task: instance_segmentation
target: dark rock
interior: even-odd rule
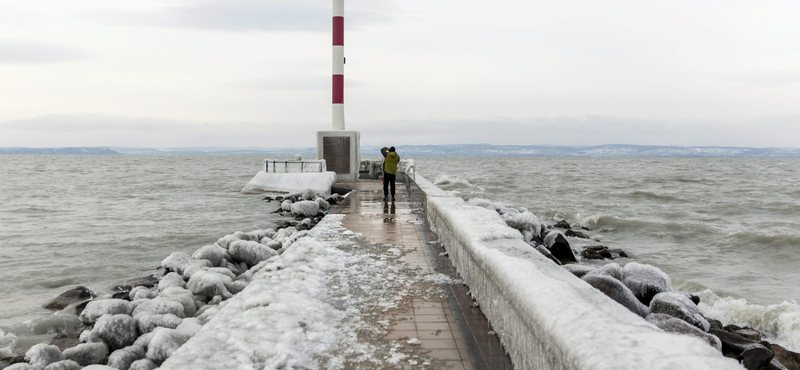
[[[550,231],[545,238],[545,246],[555,258],[559,260],[563,264],[573,262],[577,262],[577,258],[574,253],[569,243],[562,233],[557,231]]]
[[[589,227],[581,226],[581,229],[587,231],[591,231],[591,229],[587,228]]]
[[[768,346],[775,354],[775,358],[785,367],[790,370],[800,370],[800,354],[790,351],[783,347],[779,345],[775,344],[771,344]]]
[[[700,297],[696,295],[692,294],[690,294],[689,297],[691,301],[697,305],[700,303]]]
[[[581,257],[588,259],[614,259],[613,256],[608,249],[604,246],[589,246],[584,248],[581,252]]]
[[[296,229],[299,231],[308,230],[309,228],[304,224],[300,224],[296,226]]]
[[[743,351],[738,357],[738,359],[747,370],[767,370],[771,360],[775,357],[774,353],[763,346],[759,344],[758,347],[749,348]]]
[[[86,301],[95,298],[96,296],[91,290],[84,286],[78,286],[63,293],[43,307],[50,310],[60,310],[71,304]]]
[[[620,249],[608,249],[608,250],[612,255],[613,258],[611,259],[622,258],[627,258],[629,257],[627,253],[624,250]]]
[[[721,343],[718,338],[710,334],[706,333],[694,326],[684,321],[666,314],[654,313],[650,313],[646,318],[647,321],[652,323],[664,331],[694,336],[703,340],[718,350],[721,350]]]
[[[278,220],[276,223],[276,230],[277,230],[289,227],[290,225],[288,221],[284,220]]]
[[[125,290],[123,291],[117,291],[112,294],[112,298],[117,299],[130,300],[129,294],[130,292],[129,290]]]
[[[554,262],[557,265],[562,265],[561,261],[560,261],[554,257],[552,253],[546,248],[542,245],[538,244],[531,244],[535,249],[547,258]]]
[[[636,296],[644,305],[649,306],[652,299],[656,294],[664,292],[671,292],[673,290],[669,276],[657,267],[630,261],[623,269],[623,283],[630,288]]]
[[[745,329],[735,330],[733,333],[754,341],[761,341],[761,335],[758,331],[748,328],[743,328]]]
[[[770,362],[767,367],[768,370],[790,370],[782,364],[777,358],[777,356],[774,356]]]
[[[724,354],[730,352],[736,354],[737,356],[747,349],[757,347],[765,347],[759,343],[729,332],[724,330],[720,330],[711,328],[709,333],[718,337],[722,343],[722,350]]]
[[[679,292],[663,292],[654,296],[650,304],[650,312],[667,314],[685,321],[693,325],[706,332],[710,329],[710,325],[700,312],[699,308],[684,294]]]
[[[153,275],[148,275],[148,276],[131,279],[124,282],[114,287],[114,291],[129,291],[138,286],[143,286],[149,288],[151,288],[158,284],[159,281],[157,277]]]
[[[294,196],[290,196],[290,197],[286,199],[290,200],[293,203],[297,202],[297,198]]]
[[[706,318],[709,323],[711,328],[713,329],[720,330],[724,330],[724,328],[719,320]]]
[[[590,239],[590,237],[584,233],[583,233],[579,231],[575,231],[570,229],[565,232],[565,236],[571,237],[575,237],[585,239]]]
[[[724,330],[731,332],[735,332],[735,331],[744,329],[744,328],[734,324],[731,324],[724,327]]]
[[[577,277],[580,278],[591,272],[595,270],[595,268],[590,266],[574,264],[570,264],[568,265],[564,265],[563,268],[570,272]]]
[[[561,219],[563,220],[557,222],[554,226],[559,228],[570,229],[571,229],[571,227],[569,223],[565,220]]]
[[[598,251],[587,249],[585,249],[581,251],[581,257],[585,259],[604,259],[604,258]]]
[[[581,278],[593,287],[599,290],[634,313],[642,317],[646,317],[648,313],[647,307],[641,304],[631,291],[621,282],[609,276],[587,274]]]
[[[284,200],[284,197],[280,195],[279,195],[274,198],[276,201],[280,201]]]

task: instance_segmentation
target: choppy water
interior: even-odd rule
[[[50,313],[40,307],[65,290],[78,284],[87,286],[96,291],[105,291],[125,279],[154,273],[163,258],[176,250],[191,253],[198,248],[213,243],[220,237],[238,230],[247,231],[269,227],[280,217],[270,213],[278,204],[262,202],[260,197],[238,193],[262,165],[260,157],[27,156],[0,156],[0,293],[0,327],[6,327]]]
[[[730,322],[742,322],[769,331],[784,342],[800,350],[800,307],[790,300],[800,301],[800,159],[725,159],[511,158],[417,158],[417,172],[446,190],[454,191],[464,198],[481,197],[528,209],[544,221],[568,220],[571,224],[591,228],[591,236],[600,236],[602,244],[626,250],[635,260],[658,266],[670,275],[678,288],[696,292],[712,289],[704,294],[707,310]]]

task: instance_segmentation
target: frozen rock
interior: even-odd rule
[[[227,235],[217,240],[216,244],[219,246],[224,249],[228,249],[229,246],[232,242],[240,240],[242,240],[233,235]]]
[[[554,257],[563,263],[577,262],[577,258],[574,253],[568,241],[560,231],[550,231],[544,239],[544,246],[551,252]]]
[[[108,347],[103,343],[84,343],[75,347],[69,348],[63,351],[63,354],[66,359],[75,361],[82,366],[86,366],[94,364],[99,364],[103,362],[108,354]]]
[[[313,189],[308,188],[303,190],[302,190],[300,194],[301,198],[305,200],[313,200],[317,197]]]
[[[650,304],[650,312],[655,313],[661,313],[669,315],[685,321],[690,324],[701,329],[705,332],[709,331],[710,325],[708,321],[704,318],[699,309],[686,295],[679,292],[663,292],[655,295]]]
[[[215,267],[207,270],[207,271],[212,272],[218,273],[224,275],[225,275],[235,280],[237,276],[229,269],[227,268]]]
[[[609,263],[604,266],[594,270],[588,273],[587,275],[603,275],[612,277],[620,281],[622,281],[623,272],[622,268],[619,264],[615,263]]]
[[[190,335],[175,329],[162,329],[154,333],[155,334],[150,342],[146,355],[147,358],[155,363],[159,364],[168,358],[183,344],[190,339]]]
[[[532,233],[537,239],[541,239],[540,230],[540,223],[537,217],[530,212],[526,211],[524,212],[509,212],[502,215],[502,217],[508,226],[523,232],[527,231]]]
[[[60,349],[56,346],[42,343],[33,346],[25,353],[25,360],[30,364],[36,368],[41,369],[52,363],[64,360],[64,357]]]
[[[198,312],[196,317],[205,325],[207,323],[212,319],[218,314],[220,310],[218,306],[208,305],[201,308]]]
[[[200,260],[200,259],[209,260],[215,266],[219,266],[221,262],[224,258],[225,253],[225,249],[221,247],[214,245],[208,245],[201,248],[194,252],[192,258]]]
[[[534,244],[533,247],[540,253],[553,262],[558,265],[564,265],[558,259],[554,257],[552,253],[544,246],[540,244]]]
[[[115,351],[109,355],[108,366],[115,368],[119,370],[128,370],[131,364],[135,361],[144,357],[144,352],[141,348],[137,346],[138,350],[132,350],[128,348],[123,349],[119,349]]]
[[[186,334],[190,336],[193,336],[202,329],[203,323],[197,318],[185,318],[178,327],[174,328],[178,331]]]
[[[566,230],[565,235],[565,236],[570,237],[574,237],[584,239],[590,239],[590,237],[584,233],[576,230],[568,229],[570,230]]]
[[[149,344],[152,339],[154,332],[161,329],[156,328],[151,332],[140,335],[140,337],[135,341],[133,346],[136,346],[144,348],[145,350],[148,348]]]
[[[716,336],[706,333],[694,326],[684,321],[669,315],[660,313],[651,313],[646,318],[647,321],[652,323],[664,331],[688,335],[696,337],[701,339],[718,350],[722,350],[721,342]]]
[[[195,260],[199,262],[188,266],[184,269],[183,274],[184,279],[188,281],[196,272],[203,271],[207,271],[211,266],[211,262],[207,260]]]
[[[248,284],[248,282],[243,280],[237,280],[229,283],[225,283],[225,286],[228,291],[232,294],[237,294],[246,288]]]
[[[83,370],[118,370],[114,368],[106,365],[101,365],[97,364],[95,365],[91,365],[83,368]]]
[[[281,209],[284,211],[291,211],[293,202],[287,199],[288,200],[284,200],[281,204]]]
[[[318,203],[320,209],[324,210],[328,210],[330,208],[330,204],[325,200],[322,198],[319,197],[314,200]]]
[[[136,323],[139,334],[144,334],[152,332],[156,327],[175,328],[182,322],[182,319],[173,314],[155,314],[145,313],[136,317]]]
[[[18,341],[17,336],[13,334],[4,332],[1,328],[0,331],[0,359],[14,356],[14,349]]]
[[[193,275],[187,284],[187,288],[191,293],[205,296],[211,298],[218,295],[223,297],[226,299],[231,297],[232,295],[224,285],[233,281],[228,276],[213,272],[202,271]],[[250,242],[240,241],[242,242],[237,242],[230,248],[232,249],[236,248],[237,243],[248,243]]]
[[[196,311],[196,307],[193,294],[188,290],[183,288],[177,287],[173,287],[163,290],[159,295],[159,296],[173,301],[178,302],[183,306],[184,317],[189,317],[194,315]]]
[[[291,211],[293,214],[306,216],[307,217],[314,217],[319,213],[320,207],[318,203],[314,201],[301,201],[291,204]]]
[[[555,224],[554,227],[567,229],[571,229],[571,226],[567,221],[562,219]]]
[[[671,292],[673,290],[669,276],[657,267],[630,261],[623,269],[623,282],[643,304],[649,305],[652,299],[656,294],[664,292]]]
[[[599,260],[606,259],[614,259],[614,257],[607,247],[600,245],[598,246],[586,246],[580,253],[581,257],[585,259],[595,259]]]
[[[601,275],[594,275],[586,274],[582,279],[614,300],[630,310],[632,312],[642,317],[646,317],[648,313],[648,308],[640,303],[629,289],[621,282],[609,276]]]
[[[137,287],[142,286],[147,288],[151,288],[158,284],[158,278],[152,275],[128,280],[116,286],[113,290],[122,291],[130,291]]]
[[[159,366],[152,361],[148,359],[142,359],[140,360],[134,361],[130,366],[128,370],[153,370],[155,369]]]
[[[81,332],[81,333],[79,337],[80,342],[85,343],[95,343],[99,342],[102,343],[103,341],[98,335],[91,330],[93,329],[86,329]]]
[[[238,241],[231,244],[229,251],[232,257],[239,262],[244,262],[251,266],[253,266],[278,254],[276,251],[257,242],[247,241]]]
[[[186,284],[183,277],[179,274],[174,272],[170,272],[162,278],[159,282],[158,287],[159,291],[162,291],[168,288],[173,287],[179,287],[183,288]]]
[[[37,370],[36,368],[26,363],[16,363],[5,368],[5,370]]]
[[[155,298],[158,294],[157,292],[146,287],[142,286],[137,286],[130,291],[129,296],[130,300],[133,301],[143,299],[150,299]]]
[[[594,270],[595,270],[595,268],[590,266],[574,264],[569,264],[567,265],[563,265],[562,267],[573,274],[574,275],[580,278],[584,276],[588,273]]]
[[[96,296],[91,290],[84,286],[78,286],[63,293],[44,306],[45,309],[54,310],[60,310],[72,304],[86,301],[95,298]]]
[[[45,367],[44,370],[81,370],[81,365],[76,362],[72,360],[63,360],[56,362],[52,363]]]
[[[195,261],[192,257],[185,253],[181,252],[175,252],[171,254],[161,262],[161,266],[165,268],[167,271],[176,272],[183,275],[183,272],[186,267],[195,263]]]
[[[133,305],[128,301],[120,299],[105,299],[99,300],[90,301],[80,315],[81,321],[86,325],[92,325],[97,319],[106,314],[113,315],[120,314],[130,315],[132,311]]]
[[[155,314],[172,314],[180,318],[185,317],[184,306],[179,302],[162,297],[158,297],[151,300],[145,300],[134,309],[132,316],[136,318],[141,315],[146,313]]]
[[[136,321],[129,315],[118,314],[116,315],[104,315],[98,319],[91,332],[102,339],[108,346],[111,351],[129,346],[134,343],[138,336]]]

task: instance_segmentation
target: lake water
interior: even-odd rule
[[[464,198],[481,197],[530,210],[544,221],[567,220],[574,225],[584,226],[606,246],[625,249],[635,261],[657,265],[670,275],[678,289],[702,293],[704,311],[725,321],[745,323],[769,333],[772,337],[796,350],[800,348],[800,308],[791,300],[800,300],[800,170],[800,159],[701,159],[417,158],[417,172]],[[238,194],[263,164],[261,157],[191,156],[0,156],[0,325],[0,329],[13,332],[15,324],[52,314],[40,307],[68,288],[81,284],[103,293],[125,279],[155,273],[162,259],[175,251],[191,252],[227,234],[271,227],[280,217],[271,213],[279,204],[263,202],[259,196]]]

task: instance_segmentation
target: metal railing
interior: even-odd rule
[[[271,172],[275,173],[279,171],[278,169],[282,167],[284,173],[296,172],[300,173],[307,172],[324,172],[326,167],[324,161],[316,160],[309,161],[285,160],[282,161],[278,160],[269,160],[265,160],[265,172]],[[299,171],[290,171],[290,167],[295,167],[299,163]]]

